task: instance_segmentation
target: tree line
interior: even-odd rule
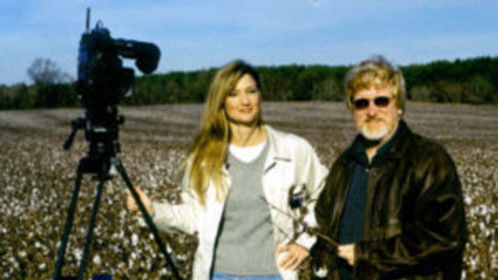
[[[498,104],[498,57],[480,57],[470,59],[450,61],[437,61],[425,64],[414,64],[400,67],[406,80],[408,98],[413,101],[484,104]],[[261,77],[263,96],[264,100],[281,101],[308,101],[315,100],[340,101],[344,99],[343,88],[344,78],[350,66],[300,65],[287,65],[285,66],[265,66],[257,67]],[[34,84],[28,85],[23,83],[10,86],[0,85],[0,109],[22,109],[68,107],[81,106],[78,97],[77,92],[71,77],[62,71],[48,59],[36,59],[27,72]],[[217,70],[214,68],[202,70],[183,72],[174,72],[144,76],[135,79],[135,92],[132,97],[124,99],[120,104],[135,105],[193,102],[203,102],[210,83]]]

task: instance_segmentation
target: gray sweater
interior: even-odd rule
[[[238,275],[269,275],[278,274],[274,255],[275,249],[273,243],[273,228],[271,223],[269,207],[263,199],[262,175],[269,144],[267,143],[258,157],[249,163],[242,162],[230,153],[227,160],[228,170],[231,179],[232,185],[228,194],[217,240],[214,265],[214,271]]]

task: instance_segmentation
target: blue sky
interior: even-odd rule
[[[464,0],[445,1],[441,0],[272,0],[171,0],[165,1],[139,0],[0,0],[0,84],[30,83],[25,71],[37,57],[50,58],[64,71],[75,77],[77,52],[80,35],[84,31],[86,7],[90,6],[92,10],[91,22],[93,27],[97,19],[101,19],[113,38],[131,39],[155,43],[163,51],[156,74],[180,70],[194,70],[220,66],[235,58],[242,58],[255,65],[315,64],[336,65],[349,65],[376,54],[382,54],[395,63],[401,65],[430,62],[436,60],[498,55],[498,1]],[[133,65],[133,61],[127,60],[125,65]]]

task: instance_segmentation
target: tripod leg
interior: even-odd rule
[[[63,261],[68,240],[71,229],[73,222],[74,215],[76,208],[77,200],[82,179],[83,175],[82,166],[82,162],[80,161],[77,171],[77,174],[75,179],[75,183],[71,200],[67,215],[66,221],[58,252],[58,256],[56,262],[54,273],[54,280],[60,280],[63,265]]]
[[[160,250],[166,259],[167,263],[171,268],[172,272],[176,279],[180,280],[182,279],[179,274],[170,255],[168,253],[165,246],[160,238],[158,230],[149,214],[145,208],[138,194],[134,188],[127,174],[125,169],[118,157],[114,157],[111,162],[113,163],[125,182],[127,186],[133,197],[137,203],[140,210],[150,230],[153,234],[155,240]]]
[[[103,186],[106,179],[101,178],[98,185],[97,190],[97,194],[94,203],[88,229],[85,242],[83,255],[79,267],[77,280],[82,280],[84,276],[86,267],[87,259],[89,252],[91,244],[94,226],[95,226],[96,216],[97,216],[103,190]]]

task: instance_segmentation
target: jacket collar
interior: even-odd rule
[[[277,138],[280,138],[279,132],[274,129],[268,125],[263,125],[267,133],[268,137],[269,144],[269,148],[266,160],[264,166],[264,173],[271,169],[278,161],[291,162],[292,158],[287,149],[281,145],[276,144],[281,141]]]
[[[396,135],[397,136],[392,139],[392,143],[386,153],[386,159],[397,159],[402,157],[405,152],[406,148],[408,147],[407,142],[408,144],[413,135],[413,133],[404,120],[400,120],[399,126]]]

